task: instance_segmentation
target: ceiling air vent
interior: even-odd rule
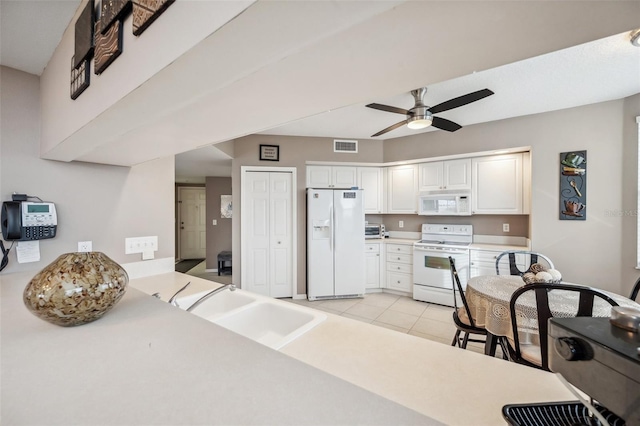
[[[354,140],[334,140],[334,152],[351,153],[358,153],[358,146],[357,148],[358,141]]]

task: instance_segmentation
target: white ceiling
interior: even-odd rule
[[[463,126],[619,99],[640,93],[640,49],[629,43],[629,33],[624,33],[592,42],[446,81],[429,85],[424,104],[433,106],[447,100],[487,87],[496,93],[492,96],[468,105],[435,115],[454,121]],[[360,103],[303,119],[265,131],[260,134],[370,139],[372,134],[404,119],[403,115],[379,111],[364,107],[367,103]],[[375,102],[407,109],[413,108],[413,97],[408,93],[377,100]],[[412,130],[404,126],[374,139],[389,139],[431,131],[442,131],[437,129]]]
[[[477,102],[438,115],[456,122],[464,126],[523,115],[538,113],[626,97],[640,92],[640,49],[632,46],[628,41],[629,35],[625,33],[457,78],[432,81],[425,99],[426,105],[434,105],[446,100],[487,87],[497,94]],[[1,32],[0,64],[40,75],[78,6],[79,0],[50,0],[46,1],[0,0]],[[360,93],[359,98],[366,101],[304,118],[260,132],[264,134],[335,137],[354,139],[369,139],[370,135],[402,119],[401,115],[372,110],[363,106],[371,101],[408,109],[414,105],[409,93],[400,93],[391,97],[380,97],[381,89],[372,87],[370,100]],[[229,157],[217,149],[207,148],[176,155],[177,173],[217,175],[230,169]],[[392,67],[397,74],[389,74],[389,79],[396,80],[416,81],[420,71],[411,59]],[[401,128],[378,138],[385,139],[405,136],[419,132]],[[383,23],[389,22],[389,29],[393,26],[391,19],[384,21],[381,15],[377,22],[372,21],[372,28],[381,28]],[[431,50],[428,59],[435,62],[431,68],[436,68],[444,58],[434,58],[435,51]],[[396,7],[384,17],[391,16],[411,7]],[[399,47],[379,45],[381,49],[394,49],[398,52]],[[490,52],[467,52],[470,54],[485,56]],[[440,66],[434,75],[442,75]],[[455,63],[459,58],[451,56],[450,60]],[[409,22],[409,16],[403,16],[404,22]],[[352,94],[342,99],[354,98]],[[382,68],[390,65],[379,63]]]
[[[9,67],[37,75],[41,74],[54,51],[80,3],[80,0],[0,0],[0,64]]]

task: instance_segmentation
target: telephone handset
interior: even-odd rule
[[[0,226],[4,241],[24,241],[46,239],[55,237],[57,229],[57,216],[54,203],[45,202],[11,201],[7,201],[2,203],[2,208],[0,214]]]

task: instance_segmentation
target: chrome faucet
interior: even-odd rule
[[[231,292],[236,290],[236,286],[233,284],[227,284],[213,290],[207,293],[199,299],[186,309],[187,313],[191,311],[206,300],[214,295],[223,291],[228,288]]]
[[[177,291],[168,301],[168,303],[176,307],[180,307],[179,306],[176,299],[177,299],[178,294],[179,294],[188,287],[191,283],[192,282],[188,282],[188,283]]]

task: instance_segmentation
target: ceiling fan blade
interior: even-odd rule
[[[404,125],[405,123],[406,125],[406,120],[403,120],[388,127],[372,135],[371,137],[376,137],[391,131]]]
[[[446,131],[453,132],[457,131],[458,130],[463,127],[458,124],[449,120],[438,117],[433,117],[432,126]]]
[[[478,91],[467,94],[447,101],[439,104],[433,107],[429,108],[429,111],[434,114],[452,109],[463,106],[470,103],[477,101],[495,93],[488,89],[483,89]]]
[[[365,106],[367,107],[388,112],[396,113],[405,115],[409,115],[410,113],[408,110],[396,107],[380,104],[376,103],[372,103]]]

